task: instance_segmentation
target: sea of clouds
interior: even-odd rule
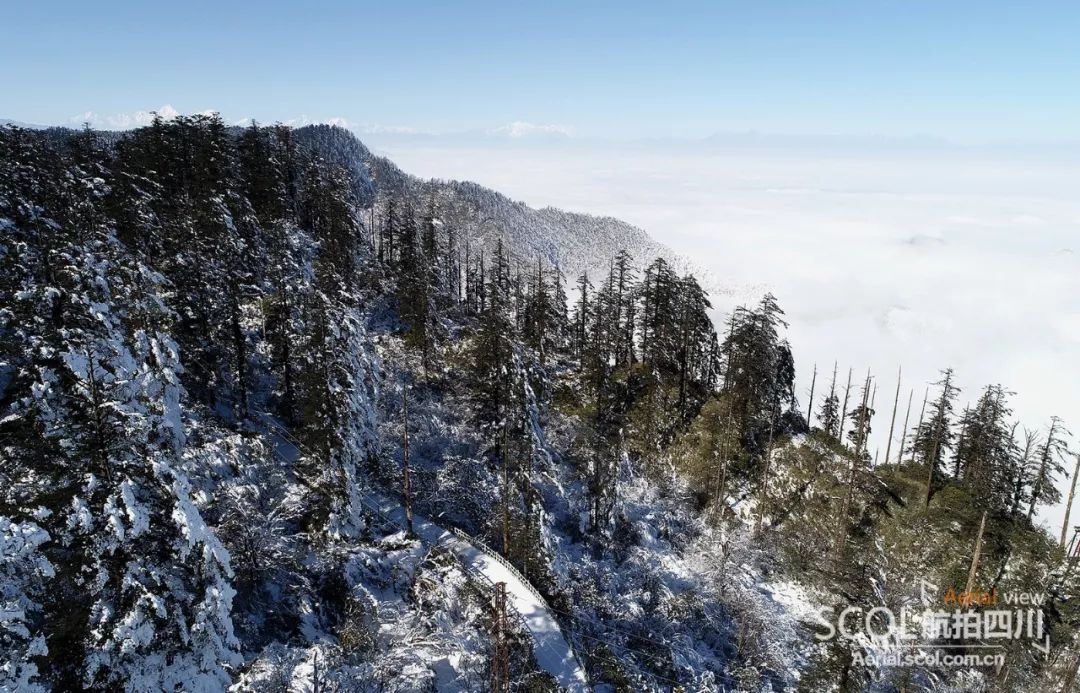
[[[869,368],[877,380],[874,448],[884,455],[898,367],[903,366],[899,420],[910,389],[915,389],[914,421],[927,384],[937,380],[939,369],[952,366],[963,389],[959,406],[975,399],[983,385],[999,382],[1017,393],[1011,403],[1024,426],[1042,429],[1055,413],[1080,433],[1080,153],[1067,147],[961,147],[933,141],[868,139],[856,140],[736,136],[700,141],[603,142],[574,139],[536,141],[369,135],[363,139],[410,172],[421,176],[474,180],[533,205],[616,216],[637,225],[711,272],[718,321],[739,303],[754,301],[767,290],[775,294],[786,312],[799,371],[799,395],[806,402],[814,363],[818,365],[817,401],[838,361],[841,381],[852,367],[859,382]],[[1044,514],[1044,521],[1060,532],[1061,508]]]

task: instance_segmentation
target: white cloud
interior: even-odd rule
[[[777,295],[791,325],[789,333],[799,366],[799,394],[805,405],[812,365],[816,362],[828,385],[833,360],[839,361],[842,380],[849,366],[862,373],[870,366],[879,379],[873,445],[884,453],[897,365],[903,364],[902,408],[910,386],[915,388],[916,415],[923,389],[944,366],[955,366],[963,391],[959,407],[976,398],[983,385],[1000,382],[1017,393],[1011,404],[1023,424],[1038,428],[1056,413],[1078,428],[1080,363],[1075,357],[1080,338],[1080,253],[1069,253],[1080,233],[1080,157],[1041,160],[952,150],[859,152],[687,148],[663,142],[616,146],[574,139],[553,147],[530,147],[478,142],[385,142],[386,154],[406,170],[422,176],[474,180],[529,203],[615,216],[640,226],[662,242],[707,268],[728,291],[712,297],[720,318],[738,302],[753,301],[767,288]],[[1043,519],[1060,531],[1061,508],[1043,513]],[[816,400],[820,403],[822,378],[819,372]]]
[[[408,126],[373,124],[367,123],[353,126],[352,129],[359,134],[379,134],[402,135],[435,135],[434,131],[426,130]]]
[[[494,129],[491,134],[507,136],[513,138],[519,138],[539,135],[573,137],[573,129],[567,126],[552,124],[538,124],[522,121],[517,121]]]

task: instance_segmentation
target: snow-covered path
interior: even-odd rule
[[[493,583],[505,582],[509,603],[522,617],[533,641],[535,657],[539,667],[554,677],[561,689],[575,692],[588,690],[586,675],[552,613],[530,585],[523,580],[510,568],[472,543],[420,516],[414,515],[413,526],[415,534],[427,544],[438,544],[449,549],[471,570],[484,576]],[[365,504],[379,509],[380,513],[399,527],[404,528],[406,523],[405,510],[397,501],[377,493],[366,493],[364,497]]]

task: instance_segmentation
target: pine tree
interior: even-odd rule
[[[526,306],[524,308],[524,321],[523,338],[539,356],[543,364],[546,360],[549,349],[549,322],[552,316],[552,307],[542,261],[538,259],[535,275],[533,276]]]
[[[1000,384],[986,387],[974,407],[966,409],[959,423],[959,436],[954,455],[955,476],[963,481],[982,507],[1002,513],[1007,510],[1012,491],[1011,476],[1016,452],[1009,419],[1011,412],[1007,404],[1008,394]]]
[[[855,425],[847,434],[852,446],[855,455],[859,460],[869,457],[866,448],[867,442],[872,431],[871,425],[873,416],[875,412],[870,403],[870,395],[869,391],[871,378],[868,372],[863,389],[861,403],[850,412],[849,416]]]
[[[840,402],[835,392],[831,392],[822,403],[819,414],[819,418],[821,430],[825,432],[831,436],[836,437],[839,429],[840,421]]]
[[[1007,481],[1009,489],[1008,513],[1014,522],[1021,516],[1023,504],[1030,500],[1032,486],[1038,469],[1038,451],[1040,447],[1040,440],[1036,431],[1024,429],[1021,443],[1017,438],[1016,433],[1017,427],[1014,423],[1010,436],[1012,442],[1013,452],[1010,462]]]
[[[520,372],[515,363],[515,341],[517,335],[512,313],[512,291],[509,265],[500,242],[486,280],[486,301],[480,317],[472,353],[473,383],[478,399],[478,418],[481,426],[490,430],[495,430],[502,426],[512,406],[511,396],[514,391],[514,380]]]
[[[636,278],[632,265],[633,260],[628,252],[624,250],[618,253],[613,261],[611,286],[613,290],[610,307],[611,313],[609,317],[612,334],[613,361],[618,367],[631,364],[635,357],[634,351],[635,313],[636,298],[632,286]]]
[[[675,371],[679,343],[677,329],[678,323],[672,320],[672,316],[678,315],[678,278],[663,258],[658,258],[647,268],[640,293],[642,306],[639,324],[642,360],[656,367],[662,372]]]
[[[676,362],[678,371],[679,409],[685,421],[697,412],[708,393],[712,391],[718,379],[720,352],[715,331],[708,313],[711,307],[706,295],[692,276],[687,276],[680,283],[680,293],[678,297],[678,347]],[[779,367],[779,377],[787,377],[783,355]]]
[[[132,682],[142,688],[223,687],[231,680],[225,668],[239,662],[229,614],[233,592],[228,557],[191,500],[185,467],[192,462],[185,457],[186,434],[180,404],[183,391],[176,377],[181,369],[176,344],[169,335],[174,318],[162,299],[163,278],[132,257],[116,237],[102,213],[104,170],[90,160],[72,166],[48,208],[48,241],[21,249],[14,261],[30,269],[41,260],[52,266],[52,284],[15,293],[12,312],[30,317],[5,345],[33,355],[10,398],[3,426],[32,434],[11,439],[4,453],[18,482],[11,492],[23,508],[41,508],[51,543],[40,545],[45,557],[55,568],[48,601],[42,605],[49,658],[43,676],[64,688],[109,687]],[[5,205],[12,203],[10,182],[3,181]]]
[[[772,295],[766,295],[754,310],[738,308],[733,315],[731,333],[725,341],[722,350],[727,373],[722,391],[732,397],[738,426],[741,431],[745,447],[758,457],[763,453],[769,430],[781,428],[780,413],[793,407],[793,372],[790,348],[779,336],[779,329],[786,327],[781,310]]]
[[[1058,476],[1065,471],[1061,459],[1069,453],[1064,437],[1070,434],[1060,418],[1055,416],[1051,420],[1046,437],[1039,454],[1037,470],[1030,490],[1030,501],[1027,517],[1029,521],[1033,518],[1036,509],[1041,505],[1056,505],[1062,498],[1056,482]]]
[[[54,566],[42,555],[41,548],[50,538],[47,532],[33,522],[13,523],[9,517],[0,516],[0,605],[4,606],[0,619],[0,657],[5,664],[0,668],[0,690],[42,693],[49,690],[40,679],[36,659],[49,655],[45,637],[36,630],[35,623],[41,616],[46,587],[55,574]]]
[[[412,213],[406,208],[402,219],[398,242],[399,254],[398,273],[401,316],[406,325],[406,343],[419,351],[425,370],[429,367],[434,350],[435,314],[436,309],[434,297],[437,288],[433,283],[437,276],[434,264],[436,251],[434,210],[429,210],[429,215],[424,221],[422,229],[418,229]]]
[[[834,369],[830,384],[829,393],[823,401],[819,411],[819,417],[818,417],[820,429],[834,438],[839,438],[840,415],[840,405],[836,389],[837,366],[834,362]]]
[[[574,348],[577,356],[584,368],[585,355],[588,350],[590,342],[589,337],[589,326],[594,318],[590,302],[592,287],[587,274],[581,274],[577,281],[578,299],[575,306],[573,319],[574,325]]]
[[[548,332],[552,347],[556,352],[565,353],[570,349],[571,331],[568,309],[569,302],[564,284],[565,280],[563,273],[556,264],[552,269],[550,279],[551,287],[549,324]]]
[[[920,424],[915,432],[912,447],[913,454],[927,469],[927,476],[925,501],[928,506],[932,491],[935,477],[940,474],[946,452],[952,449],[955,434],[952,429],[954,408],[954,403],[959,390],[953,383],[953,372],[951,368],[942,372],[942,379],[935,384],[940,390],[937,400],[931,404],[931,417]]]
[[[275,377],[274,394],[277,414],[290,426],[296,422],[298,402],[297,381],[301,349],[306,342],[308,336],[302,333],[304,300],[314,289],[305,273],[303,260],[312,251],[309,239],[292,222],[283,219],[272,223],[268,235],[268,253],[270,257],[268,276],[267,296],[263,317],[263,333],[268,343],[270,355],[270,368]]]
[[[364,403],[372,398],[371,377],[364,360],[368,348],[365,330],[357,311],[360,302],[361,236],[355,196],[343,171],[333,166],[312,166],[308,171],[301,204],[301,222],[317,244],[312,266],[314,276],[302,310],[307,331],[305,357],[297,372],[299,423],[298,436],[304,447],[299,472],[308,493],[304,522],[308,531],[336,536],[354,533],[360,523],[354,482],[360,466],[370,457],[374,437]]]

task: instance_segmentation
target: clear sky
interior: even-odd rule
[[[701,136],[720,131],[858,135],[934,135],[960,141],[1080,139],[1080,3],[893,0],[665,3],[601,2],[304,2],[271,0],[246,6],[221,2],[41,2],[5,2],[0,41],[0,116],[33,123],[65,123],[87,111],[112,118],[169,104],[183,112],[217,109],[230,119],[289,120],[304,115],[315,121],[338,117],[369,127],[406,127],[439,132],[492,129],[517,121],[556,126],[584,137]]]
[[[529,202],[626,218],[711,271],[723,288],[713,299],[722,309],[772,290],[788,312],[804,396],[812,363],[879,373],[887,402],[896,366],[903,362],[905,390],[936,380],[938,368],[955,365],[966,402],[992,381],[1016,390],[1016,416],[1036,429],[1057,413],[1080,429],[1077,350],[1080,343],[1080,201],[1080,2],[933,0],[822,0],[679,3],[536,0],[532,2],[264,2],[250,8],[199,2],[7,2],[0,14],[0,117],[38,124],[77,124],[89,116],[96,126],[129,127],[165,105],[184,113],[218,109],[231,122],[253,117],[263,122],[344,119],[371,145],[417,175],[475,180]],[[693,138],[749,131],[778,134],[900,137],[928,135],[960,142],[1073,142],[1073,147],[910,148],[838,147],[831,138],[807,138],[822,146],[756,152],[659,140],[637,145],[598,142],[593,138]],[[500,130],[511,135],[553,131],[575,136],[550,140],[461,136]],[[396,129],[443,133],[445,137],[401,136]],[[1058,525],[1060,508],[1046,516]]]

